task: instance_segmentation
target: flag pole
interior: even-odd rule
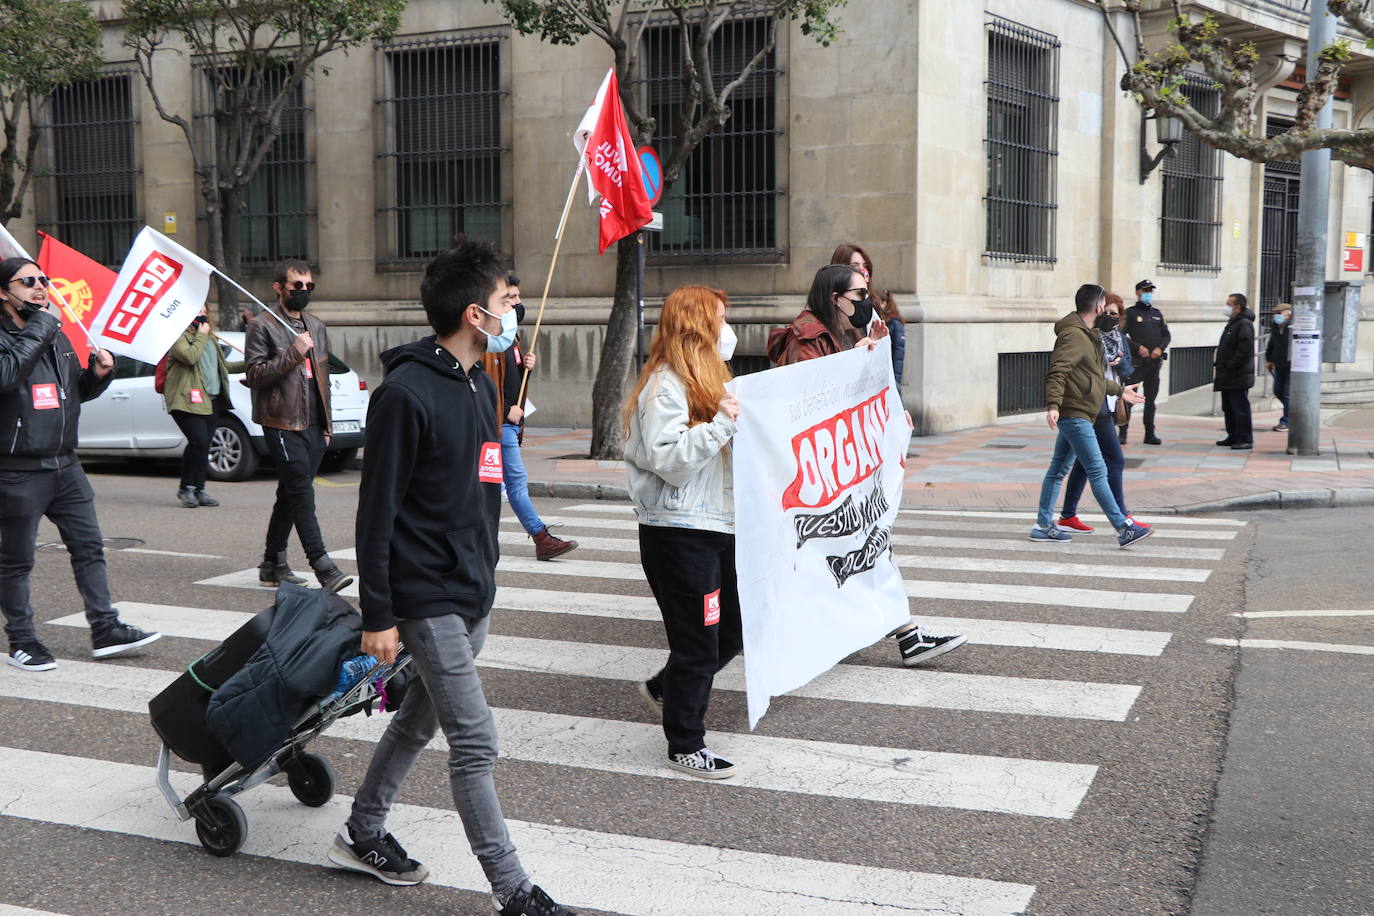
[[[578,185],[585,168],[585,156],[580,156],[578,166],[571,183],[555,236],[555,244],[541,299],[535,326],[526,350],[527,354],[533,352],[542,324],[542,320],[550,286],[561,244],[562,237]],[[524,402],[530,371],[526,366],[523,373],[519,394],[516,400],[516,407]],[[504,423],[505,417],[499,420]]]
[[[293,336],[301,333],[284,319],[251,293],[222,271],[212,267],[213,272],[222,278],[253,301],[264,311],[270,314],[290,332]]]
[[[102,349],[94,338],[85,324],[77,317],[75,313],[55,287],[50,284],[48,288],[49,295],[54,299],[69,319],[82,330],[88,342],[93,349]]]

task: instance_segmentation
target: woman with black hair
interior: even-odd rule
[[[75,454],[81,402],[100,395],[111,381],[114,359],[103,349],[92,350],[87,368],[82,369],[70,343],[61,332],[60,312],[47,295],[49,280],[33,260],[9,258],[0,263],[0,438],[0,563],[0,604],[10,649],[5,663],[22,670],[43,671],[56,668],[55,659],[36,637],[28,580],[34,564],[38,524],[45,515],[56,526],[67,550],[92,634],[92,657],[104,658],[146,645],[161,637],[120,622],[110,598],[102,538],[95,512],[93,491]]]
[[[821,268],[814,277],[805,308],[789,327],[774,330],[769,337],[768,354],[775,364],[782,366],[851,349],[857,346],[874,346],[875,339],[888,335],[888,329],[881,320],[874,321],[874,309],[864,273],[848,264],[832,264]],[[903,666],[916,666],[957,648],[968,638],[963,634],[939,635],[927,632],[912,619],[888,635],[896,639]],[[855,341],[855,337],[862,329],[870,329],[870,335]]]

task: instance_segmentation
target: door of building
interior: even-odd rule
[[[1270,324],[1269,319],[1278,303],[1290,301],[1292,284],[1295,274],[1300,177],[1300,162],[1267,162],[1264,171],[1264,191],[1262,217],[1259,325],[1262,335]],[[1289,127],[1288,123],[1270,120],[1266,131],[1271,136]]]

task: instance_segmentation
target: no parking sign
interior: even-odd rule
[[[662,167],[658,154],[648,145],[638,148],[637,153],[640,163],[644,186],[649,199],[649,203],[651,207],[659,201],[663,190]]]

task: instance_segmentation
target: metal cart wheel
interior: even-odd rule
[[[310,807],[320,807],[328,803],[334,794],[335,784],[335,775],[328,761],[316,754],[303,752],[283,761],[282,768],[286,773],[289,787],[294,796],[303,804]]]
[[[201,802],[194,813],[197,837],[205,849],[213,855],[221,857],[232,856],[241,849],[247,837],[247,823],[245,814],[239,805],[231,799],[218,795],[208,797]]]

